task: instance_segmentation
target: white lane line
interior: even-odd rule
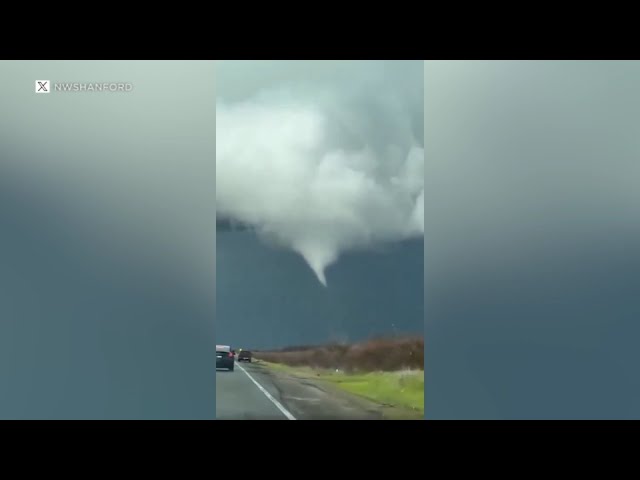
[[[235,365],[242,370],[248,377],[267,398],[290,420],[296,420],[296,418],[277,400],[258,382],[238,363]]]

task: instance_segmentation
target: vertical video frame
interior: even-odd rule
[[[415,420],[424,418],[424,155],[423,61],[299,61],[216,61],[216,419],[223,420],[279,419],[284,420],[326,419]]]

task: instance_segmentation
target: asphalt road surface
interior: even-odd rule
[[[235,371],[216,370],[216,419],[221,420],[241,419],[250,420],[255,419],[262,420],[357,419],[382,419],[382,414],[379,407],[364,400],[336,390],[311,380],[298,378],[279,372],[274,372],[256,363],[236,363]]]

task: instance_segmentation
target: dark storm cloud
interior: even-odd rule
[[[640,121],[640,62],[563,61],[559,62],[430,62],[425,62],[426,210],[425,328],[428,399],[426,413],[429,418],[639,418],[640,384],[634,368],[640,361],[635,341],[640,334],[637,318],[640,311],[636,285],[640,284],[640,201],[637,126]]]
[[[216,220],[216,232],[217,234],[235,231],[241,231],[248,230],[251,228],[247,225],[228,218],[222,218],[218,216]]]
[[[364,251],[346,253],[341,260],[327,269],[330,288],[320,288],[301,257],[288,249],[267,246],[250,232],[229,232],[217,237],[216,340],[242,348],[273,348],[307,344],[317,344],[329,341],[356,341],[379,335],[388,336],[397,333],[421,334],[423,327],[423,243],[418,240],[403,242],[381,251],[372,252]]]
[[[423,130],[422,62],[301,61],[253,62],[217,62],[216,75],[217,117],[217,210],[220,221],[217,239],[216,337],[222,342],[246,348],[268,348],[321,343],[333,340],[351,341],[396,333],[420,334],[423,327],[423,272],[421,188],[424,181]],[[320,279],[327,277],[329,288],[322,289],[300,253],[314,265]],[[245,221],[249,231],[234,231],[230,219]],[[340,253],[339,262],[325,262]],[[303,244],[309,238],[317,240],[315,245]]]
[[[424,227],[423,204],[424,155],[422,132],[422,62],[299,62],[217,62],[216,117],[217,212],[221,215],[252,225],[263,239],[288,247],[302,255],[322,283],[326,284],[324,271],[344,252],[422,236]]]

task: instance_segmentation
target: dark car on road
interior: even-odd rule
[[[229,346],[221,345],[216,345],[216,368],[220,368],[227,369],[230,371],[234,371],[235,358],[233,350]]]
[[[238,362],[251,362],[252,360],[252,352],[247,350],[241,350],[237,358]]]

